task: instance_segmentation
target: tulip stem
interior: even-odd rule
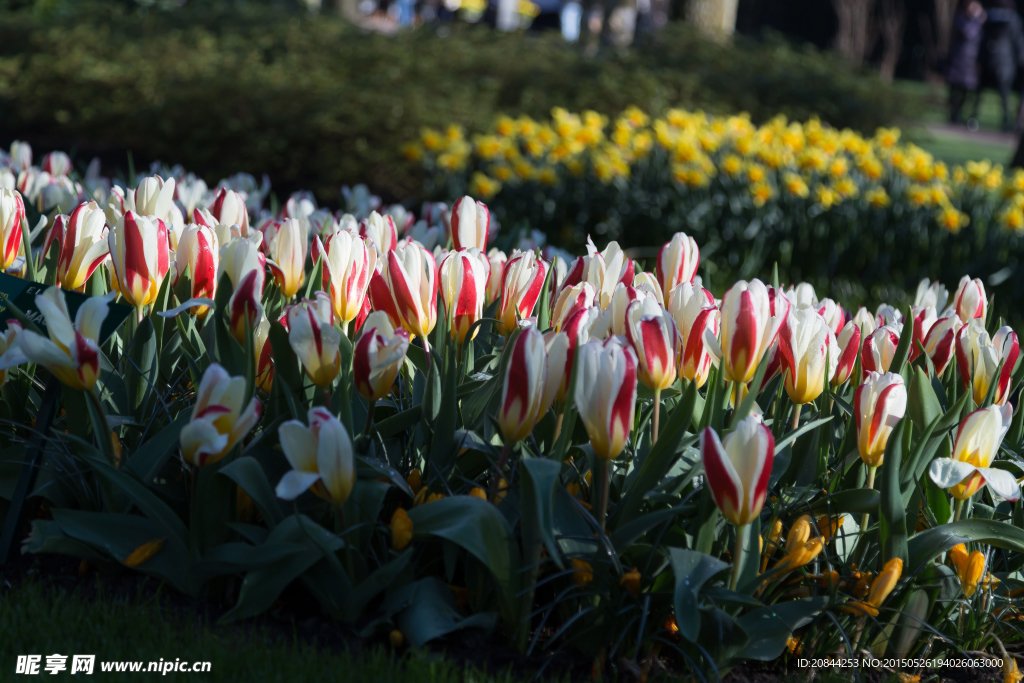
[[[100,399],[96,392],[95,387],[94,389],[85,392],[91,401],[99,419],[103,434],[96,434],[97,442],[110,458],[115,467],[120,467],[120,463],[115,461],[115,455],[111,438],[112,430],[111,430]]]
[[[653,446],[657,441],[659,430],[659,426],[660,408],[661,404],[660,399],[662,390],[658,389],[654,393],[654,400],[652,420],[652,437],[651,442]]]
[[[349,576],[350,580],[354,580],[351,542],[345,538],[345,533],[347,529],[346,519],[342,503],[335,506],[336,516],[337,532],[344,542],[345,557],[345,569]]]
[[[372,429],[376,403],[375,399],[369,402],[366,420],[363,432],[363,436],[369,436]]]
[[[748,533],[749,525],[744,524],[736,527],[736,535],[733,556],[733,565],[730,586],[730,590],[734,591],[737,589],[741,568],[741,560]]]
[[[802,408],[802,404],[794,404],[793,412],[790,426],[792,431],[798,430],[801,414]]]
[[[960,521],[959,520],[961,516],[965,501],[958,499],[955,504],[952,522]]]
[[[556,412],[556,421],[552,441],[553,445],[558,439],[560,435],[563,421],[564,413],[564,407],[563,410]]]
[[[601,458],[597,460],[597,474],[600,478],[600,496],[598,502],[598,522],[603,531],[605,527],[610,487],[610,461],[606,459]]]
[[[864,489],[873,489],[876,470],[877,468],[869,465]],[[870,520],[870,514],[866,512],[863,514],[861,522],[861,534],[865,533]]]
[[[506,443],[503,448],[499,458],[491,484],[489,499],[495,504],[497,504],[497,496],[499,483],[502,477],[504,467],[506,463],[512,447],[512,443]]]

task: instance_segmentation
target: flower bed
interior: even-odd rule
[[[7,298],[8,321],[2,344],[3,488],[15,492],[30,463],[40,463],[21,551],[62,554],[125,567],[159,578],[183,593],[231,601],[225,622],[260,615],[289,585],[299,584],[330,619],[398,645],[418,646],[460,629],[478,629],[533,655],[568,648],[594,659],[594,666],[642,675],[664,665],[713,677],[743,662],[862,653],[923,658],[981,650],[1000,656],[1011,677],[1024,585],[1017,572],[1024,554],[1019,484],[1024,423],[1014,407],[1022,375],[1017,334],[993,320],[983,282],[965,275],[955,289],[925,280],[909,306],[850,311],[805,283],[787,287],[750,278],[714,294],[702,286],[699,242],[682,232],[672,235],[645,271],[614,242],[574,259],[487,247],[505,240],[486,205],[469,198],[424,206],[419,221],[399,206],[384,212],[363,187],[347,192],[349,213],[336,215],[299,193],[271,212],[263,209],[265,193],[251,178],[234,177],[210,191],[180,170],[167,169],[125,188],[95,174],[77,179],[59,152],[34,165],[24,145],[2,160],[19,190],[2,189],[0,219],[4,292],[31,281],[38,291],[24,309]]]
[[[541,230],[551,244],[577,249],[593,234],[596,240],[617,239],[624,248],[643,248],[663,242],[679,229],[695,236],[714,258],[706,261],[701,275],[712,285],[723,288],[736,279],[767,272],[776,261],[787,280],[812,282],[818,289],[857,305],[883,300],[910,302],[904,293],[926,276],[955,282],[966,269],[984,278],[996,296],[997,313],[1019,325],[1024,292],[1016,275],[1024,226],[1024,170],[1007,171],[986,160],[951,168],[914,145],[901,143],[899,129],[879,128],[873,137],[831,128],[817,120],[788,121],[782,116],[757,126],[745,116],[718,117],[675,109],[656,119],[632,107],[613,120],[591,111],[578,114],[555,108],[550,120],[502,117],[487,132],[469,137],[456,125],[444,131],[428,129],[405,152],[424,163],[435,196],[453,199],[467,192],[486,199],[505,228]]]

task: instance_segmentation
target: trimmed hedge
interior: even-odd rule
[[[363,181],[390,200],[409,197],[422,189],[420,170],[402,158],[400,148],[424,126],[442,126],[455,121],[472,131],[487,128],[499,112],[546,117],[553,106],[616,113],[632,103],[654,113],[675,105],[721,112],[749,111],[757,122],[780,113],[802,120],[816,113],[832,125],[868,131],[894,120],[904,103],[875,77],[855,72],[832,55],[793,48],[774,40],[725,46],[703,40],[684,25],[674,26],[632,51],[592,57],[553,34],[498,35],[487,29],[463,28],[442,39],[429,27],[398,36],[366,35],[337,19],[262,10],[188,10],[140,15],[105,6],[44,20],[28,12],[7,12],[0,16],[0,139],[26,139],[41,150],[72,149],[83,162],[96,153],[107,163],[125,166],[126,150],[132,150],[138,167],[155,159],[181,164],[213,180],[241,169],[270,175],[279,194],[300,188],[313,189],[322,201],[335,201],[341,185]]]

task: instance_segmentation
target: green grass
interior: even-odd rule
[[[945,85],[938,86],[924,81],[899,80],[893,83],[894,89],[909,97],[916,99],[921,103],[919,121],[925,124],[948,124],[948,91]],[[980,104],[978,119],[980,130],[1001,131],[1002,119],[1001,107],[998,94],[990,89],[983,92]],[[1018,100],[1015,92],[1010,99],[1011,116],[1015,116]],[[963,116],[967,116],[969,107],[965,106]]]
[[[90,599],[32,581],[0,593],[0,680],[30,680],[35,677],[13,676],[18,655],[38,654],[44,656],[54,654],[68,655],[68,671],[73,654],[96,654],[96,667],[92,676],[41,673],[44,680],[138,681],[142,680],[264,683],[322,683],[326,680],[343,680],[347,683],[454,683],[461,681],[509,683],[517,679],[508,674],[492,676],[425,651],[411,652],[408,657],[396,657],[384,648],[375,648],[356,655],[330,651],[295,639],[276,637],[259,628],[244,631],[212,628],[197,617],[186,618],[177,613],[167,613],[154,599]],[[156,661],[161,660],[208,661],[212,664],[210,673],[101,673],[100,661]]]
[[[976,140],[969,137],[935,131],[923,131],[919,137],[914,137],[914,142],[937,158],[945,162],[949,165],[962,164],[966,161],[988,159],[996,163],[1007,165],[1011,159],[1015,149],[1004,144],[985,140]]]

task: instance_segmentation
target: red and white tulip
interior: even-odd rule
[[[498,311],[499,329],[505,335],[511,334],[518,326],[518,320],[531,317],[542,292],[549,266],[544,260],[537,257],[533,251],[515,253],[505,265],[502,277],[500,300]]]
[[[100,358],[99,339],[102,325],[108,313],[109,304],[115,294],[88,298],[79,308],[73,321],[69,313],[63,290],[53,285],[35,297],[35,303],[45,322],[48,338],[29,330],[16,331],[15,344],[0,357],[0,371],[26,363],[33,363],[44,366],[66,386],[82,391],[92,391],[100,374]]]
[[[347,330],[348,324],[357,317],[364,307],[371,279],[375,271],[378,259],[376,250],[358,235],[345,231],[340,231],[330,235],[321,247],[319,237],[314,238],[314,259],[322,258],[322,287],[329,293],[335,317],[341,322],[343,330]]]
[[[855,320],[849,320],[837,336],[837,342],[839,349],[839,357],[835,372],[831,381],[832,385],[838,387],[846,383],[853,374],[861,347],[861,330]]]
[[[451,209],[450,226],[453,246],[456,250],[475,248],[483,251],[486,247],[491,220],[490,212],[484,202],[474,201],[470,196],[464,196],[455,202]]]
[[[950,311],[944,317],[940,318],[933,323],[924,339],[923,345],[926,353],[931,360],[937,374],[941,376],[945,371],[954,354],[955,342],[959,332],[963,325],[958,315]]]
[[[620,454],[628,440],[633,423],[637,389],[637,357],[631,346],[620,336],[614,336],[605,341],[591,340],[576,349],[577,377],[575,393],[579,415],[584,424],[596,457],[602,460],[612,460]]]
[[[666,389],[675,382],[677,375],[676,362],[677,330],[672,318],[652,296],[641,300],[635,301],[629,306],[626,316],[626,335],[635,350],[639,365],[638,379],[646,386],[656,392]]]
[[[360,394],[369,401],[379,400],[388,394],[405,359],[410,341],[408,332],[402,328],[394,329],[385,313],[377,311],[370,314],[364,322],[360,336],[354,347],[353,354],[353,378],[355,387]]]
[[[525,439],[553,402],[559,387],[561,375],[566,363],[566,353],[569,343],[568,337],[561,334],[555,335],[552,340],[553,353],[549,356],[547,344],[543,334],[531,325],[524,327],[515,339],[510,350],[504,377],[498,416],[499,429],[506,445]]]
[[[208,227],[191,224],[185,228],[179,240],[178,249],[175,253],[176,280],[188,271],[191,283],[190,298],[202,298],[213,299],[216,292],[220,255],[219,243],[216,233]],[[204,315],[209,308],[205,306],[198,306],[197,314]]]
[[[957,314],[965,325],[975,318],[981,318],[984,323],[986,317],[988,304],[985,289],[981,280],[977,278],[972,279],[966,274],[960,281],[958,288],[954,297],[953,305]]]
[[[109,245],[107,239],[106,216],[96,202],[91,201],[80,205],[68,216],[57,216],[44,245],[44,253],[48,253],[52,241],[57,241],[60,245],[57,266],[57,281],[63,288],[79,291],[84,290],[87,281],[109,254]]]
[[[290,218],[283,221],[273,240],[270,253],[272,258],[265,260],[284,296],[289,299],[295,296],[305,279],[304,269],[308,250],[307,232],[304,224],[298,219]]]
[[[341,365],[341,356],[339,348],[341,333],[334,325],[333,312],[329,296],[324,291],[317,291],[314,299],[305,299],[301,302],[287,307],[285,312],[290,344],[310,380],[319,387],[329,387],[338,375]]]
[[[713,355],[720,358],[726,381],[746,383],[751,381],[762,358],[776,338],[782,323],[781,315],[773,315],[768,290],[760,280],[755,279],[749,282],[739,281],[724,294],[721,305],[721,323],[720,342],[711,334],[705,332],[705,340]]]
[[[358,229],[359,235],[368,240],[376,249],[381,257],[396,248],[398,241],[397,229],[393,218],[389,215],[382,215],[373,210],[368,217],[359,222]]]
[[[247,330],[254,330],[263,316],[263,309],[261,300],[265,277],[261,254],[257,245],[251,240],[241,237],[236,237],[220,248],[220,260],[217,278],[226,273],[231,281],[233,289],[228,306],[230,328],[233,336],[240,344],[245,344]]]
[[[758,517],[765,501],[774,458],[775,441],[771,430],[766,427],[757,416],[748,416],[739,422],[722,440],[711,426],[704,429],[700,437],[700,448],[708,486],[717,505],[726,519],[736,526],[744,526]]]
[[[232,377],[220,364],[212,363],[202,377],[190,420],[181,430],[180,437],[183,458],[186,462],[199,467],[215,463],[227,455],[231,448],[245,438],[260,418],[262,407],[258,399],[253,397],[246,403],[245,399],[246,379],[240,376]]]
[[[683,282],[692,284],[696,275],[699,264],[699,250],[695,240],[691,237],[681,232],[676,232],[671,239],[660,248],[657,259],[656,272],[661,291],[666,293],[670,292]]]
[[[401,325],[414,337],[426,338],[436,325],[438,281],[437,269],[433,255],[415,242],[387,251],[379,283],[371,282],[371,294],[374,308],[396,316]],[[386,285],[387,297],[381,289],[380,284]]]
[[[440,293],[449,323],[451,338],[461,345],[465,340],[471,326],[481,318],[485,301],[487,280],[489,275],[489,265],[476,247],[449,252],[442,262],[440,268]]]
[[[22,231],[25,218],[25,208],[22,196],[17,190],[0,189],[0,245],[2,249],[0,256],[0,272],[12,267],[22,245]]]
[[[870,467],[876,467],[882,464],[888,439],[894,427],[905,415],[908,397],[906,387],[901,376],[894,373],[885,373],[869,372],[863,383],[855,389],[853,410],[856,423],[858,450],[863,461]]]
[[[355,456],[350,436],[340,420],[323,407],[313,407],[308,414],[308,426],[297,420],[291,420],[284,423],[278,429],[281,446],[285,456],[293,468],[282,477],[276,488],[276,495],[283,500],[294,500],[307,490],[335,505],[342,505],[349,497],[355,484]]]
[[[1004,405],[1009,397],[1011,386],[1011,377],[1016,367],[1019,356],[1019,344],[1017,334],[1008,326],[1001,327],[991,339],[987,333],[981,319],[975,318],[961,328],[956,341],[957,364],[963,389],[971,385],[974,403],[981,406],[985,400],[994,381],[998,383],[993,395],[993,404]],[[1002,367],[997,378],[996,373],[1001,363]]]
[[[1009,404],[1001,406],[994,405],[974,411],[964,418],[959,426],[951,457],[947,458],[941,457],[932,461],[929,470],[930,478],[938,487],[948,489],[956,500],[967,500],[980,490],[981,486],[986,485],[995,496],[1013,502],[1020,498],[1020,485],[1012,474],[1005,470],[990,467],[997,455],[1002,441],[1011,425],[1013,410]]]
[[[244,196],[240,193],[222,186],[217,191],[214,201],[209,210],[217,224],[228,226],[239,226],[240,236],[247,237],[249,233],[250,223]]]
[[[779,332],[779,351],[782,367],[785,373],[784,386],[791,400],[798,405],[806,404],[816,399],[824,389],[825,383],[832,380],[839,362],[840,350],[835,336],[826,320],[814,310],[809,308],[799,308],[790,311]]]
[[[712,365],[712,356],[705,344],[705,331],[717,338],[719,331],[719,312],[710,293],[701,287],[695,287],[686,281],[676,286],[669,294],[668,310],[674,321],[678,331],[677,367],[680,376],[702,387],[706,381]]]
[[[883,374],[889,371],[900,338],[901,330],[895,326],[885,325],[875,329],[872,333],[865,337],[862,345],[861,356],[862,381],[872,372]]]
[[[116,282],[116,289],[129,304],[139,309],[154,302],[170,266],[170,253],[166,225],[162,219],[139,215],[131,210],[123,215],[114,228],[108,232],[108,245]]]

